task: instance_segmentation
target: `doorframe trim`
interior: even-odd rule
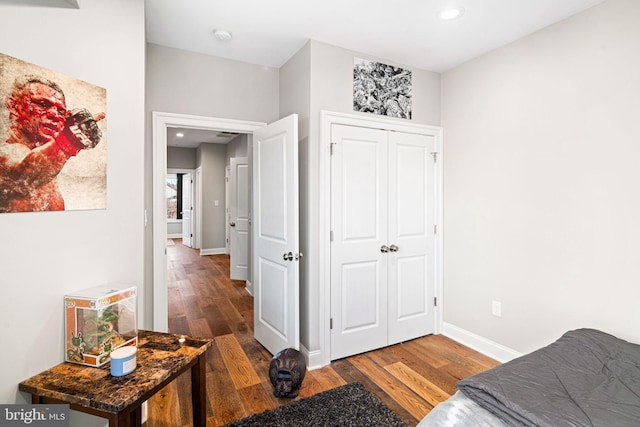
[[[167,236],[164,201],[165,195],[163,182],[166,178],[167,164],[167,129],[171,127],[180,127],[198,129],[224,131],[251,134],[257,129],[266,125],[266,123],[213,117],[208,117],[184,114],[152,111],[152,154],[153,164],[152,168],[153,208],[152,250],[153,268],[153,329],[162,332],[168,332],[168,301],[166,244]]]
[[[437,202],[437,208],[435,214],[435,222],[438,229],[436,236],[435,278],[434,292],[438,302],[434,312],[435,317],[434,333],[439,334],[442,330],[443,284],[443,171],[442,128],[434,126],[406,122],[395,119],[376,116],[368,116],[349,113],[341,113],[322,110],[320,114],[320,147],[319,151],[320,171],[319,193],[322,204],[319,217],[319,251],[321,255],[319,262],[319,281],[321,288],[319,292],[319,319],[320,353],[311,366],[325,366],[331,364],[331,332],[329,325],[331,314],[330,296],[331,258],[330,232],[331,204],[331,163],[330,158],[331,128],[333,124],[379,129],[434,136],[437,158],[434,168],[435,178],[435,195]]]

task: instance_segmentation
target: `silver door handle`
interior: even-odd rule
[[[385,246],[387,245],[382,245],[380,249],[381,252],[383,253],[387,253],[389,251],[389,247]]]
[[[230,222],[230,224],[228,224],[232,227],[235,227],[236,225],[236,223],[234,222]]]
[[[288,252],[283,255],[283,259],[286,261],[292,261],[294,258],[294,256],[292,252]]]
[[[303,253],[299,252],[299,253],[295,255],[295,260],[297,261],[303,257]]]
[[[399,249],[400,248],[396,245],[392,244],[391,246],[390,244],[389,250],[392,252],[397,252]]]

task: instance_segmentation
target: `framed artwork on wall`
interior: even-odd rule
[[[354,57],[353,78],[353,103],[354,111],[365,112],[399,118],[411,119],[412,113],[412,71],[403,68]]]
[[[106,89],[16,58],[0,53],[0,213],[98,209],[106,209],[107,165],[106,122]]]

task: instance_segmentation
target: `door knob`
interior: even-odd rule
[[[292,252],[288,252],[283,255],[283,259],[286,261],[291,261],[295,258],[294,257]]]
[[[228,224],[232,227],[235,227],[236,226],[235,222],[230,222],[230,224]]]
[[[383,253],[387,253],[389,251],[389,247],[385,246],[387,245],[382,245],[380,249],[381,252]]]
[[[389,250],[392,252],[397,252],[399,249],[400,248],[396,245],[392,244],[391,246],[390,244]]]
[[[303,257],[303,253],[299,252],[299,253],[295,255],[295,260],[297,261]]]

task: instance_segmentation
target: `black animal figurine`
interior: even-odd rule
[[[298,395],[300,387],[306,373],[306,360],[302,353],[292,348],[288,348],[281,351],[274,356],[270,363],[269,374],[271,382],[274,388],[274,395],[278,398],[294,398]]]

